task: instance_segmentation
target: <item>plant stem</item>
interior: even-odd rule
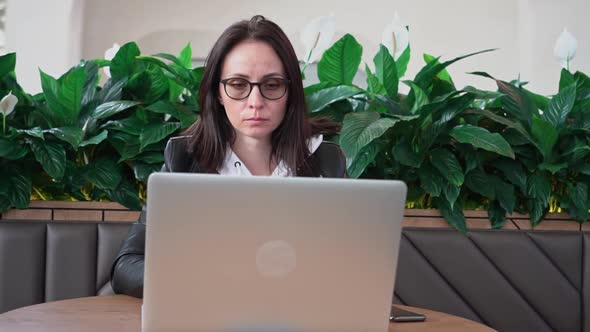
[[[6,115],[3,113],[2,112],[3,116],[3,135],[6,135]]]

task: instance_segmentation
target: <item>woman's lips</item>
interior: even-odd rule
[[[254,123],[259,123],[263,122],[268,121],[268,119],[259,117],[252,117],[254,118],[250,118],[246,119],[246,121]]]

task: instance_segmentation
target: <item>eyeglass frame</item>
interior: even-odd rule
[[[288,90],[288,85],[292,82],[288,79],[280,77],[271,77],[267,78],[262,81],[258,82],[250,82],[244,78],[238,77],[225,78],[227,79],[220,80],[220,84],[223,84],[225,93],[230,99],[235,100],[243,100],[249,97],[253,90],[254,86],[258,86],[259,91],[262,97],[269,100],[278,100],[282,98],[286,94]],[[262,84],[271,79],[275,79],[281,81],[287,85],[287,87],[284,92],[280,97],[276,98],[269,98],[264,95],[261,88],[261,84]],[[248,93],[245,97],[241,98],[237,98],[231,97],[227,91],[227,82],[236,79],[242,80],[248,83],[250,88]]]

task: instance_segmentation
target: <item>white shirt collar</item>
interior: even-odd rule
[[[218,171],[220,175],[248,176],[252,176],[252,175],[245,165],[234,152],[231,148],[228,147],[224,161]],[[286,177],[293,176],[282,160],[281,160],[270,176]],[[321,144],[323,141],[323,135],[318,135],[310,138],[307,143],[310,153],[313,154]]]

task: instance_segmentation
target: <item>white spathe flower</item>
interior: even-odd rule
[[[113,59],[119,50],[120,49],[120,45],[118,43],[114,43],[112,47],[106,50],[104,55],[104,59],[109,61]],[[106,76],[111,77],[110,70],[110,68],[111,67],[107,66],[102,68]]]
[[[387,25],[383,31],[382,36],[382,43],[389,51],[393,56],[396,60],[404,51],[408,47],[409,43],[409,32],[405,24],[403,24],[398,15],[397,10],[394,14],[393,21]]]
[[[14,96],[10,91],[9,94],[2,98],[0,102],[0,110],[3,114],[5,118],[7,116],[11,113],[12,113],[15,107],[18,102],[18,97]]]
[[[326,16],[317,17],[306,25],[303,29],[300,36],[302,44],[305,48],[306,52],[304,56],[306,56],[305,63],[311,63],[319,58],[330,46],[335,33],[336,23],[335,15],[330,15]]]
[[[568,70],[572,59],[575,57],[577,49],[577,41],[575,37],[565,28],[564,28],[557,40],[555,45],[554,52],[555,57],[558,59],[562,67]]]

